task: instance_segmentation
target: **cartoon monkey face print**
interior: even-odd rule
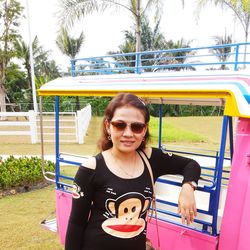
[[[78,186],[75,182],[73,185],[72,196],[74,199],[78,199],[82,196],[84,196],[84,192],[82,191],[81,190],[80,186]]]
[[[112,218],[109,218],[102,223],[102,227],[105,232],[113,236],[121,238],[131,238],[140,234],[144,230],[145,226],[145,220],[141,216],[146,212],[150,205],[151,199],[150,197],[146,197],[139,193],[134,192],[130,192],[123,195],[119,197],[115,200],[109,198],[106,202],[106,208]]]

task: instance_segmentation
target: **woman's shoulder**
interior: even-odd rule
[[[80,166],[83,168],[85,168],[95,170],[96,168],[96,157],[92,156],[87,158],[86,157],[86,161],[85,159],[83,163],[82,162]]]
[[[148,159],[150,159],[152,154],[153,148],[151,147],[145,147],[143,150],[143,151],[146,155]]]
[[[143,149],[144,152],[149,159],[153,157],[154,159],[154,156],[160,156],[164,154],[160,148],[152,147],[145,147],[147,148]]]

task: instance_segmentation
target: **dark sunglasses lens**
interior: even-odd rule
[[[141,123],[131,123],[131,128],[132,132],[137,133],[141,133],[145,127],[145,124]]]
[[[117,130],[121,131],[125,129],[127,125],[126,123],[122,122],[111,122],[111,123]]]

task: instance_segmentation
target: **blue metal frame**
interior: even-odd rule
[[[56,96],[55,99],[55,134],[55,143],[56,161],[56,180],[57,188],[60,188],[59,182],[60,176],[60,151],[59,146],[60,148],[59,133],[59,96]]]
[[[229,137],[230,149],[230,153],[231,159],[233,159],[234,147],[234,143],[233,138],[234,140],[233,135],[233,124],[232,117],[229,117]]]
[[[140,74],[141,72],[140,68],[141,66],[141,57],[140,53],[136,53],[136,62],[135,69],[135,73]]]
[[[212,228],[213,235],[216,235],[217,233],[217,222],[218,212],[220,193],[221,187],[221,183],[223,164],[225,152],[226,141],[228,122],[229,124],[229,120],[228,116],[224,116],[223,119],[222,131],[220,148],[220,152],[218,162],[218,170],[216,178],[216,189],[213,197],[213,192],[211,195],[211,201],[210,203],[214,204],[212,211],[211,211],[213,215]]]
[[[198,190],[205,192],[210,193],[210,198],[209,207],[208,211],[204,210],[199,210],[198,212],[212,216],[212,222],[211,224],[201,220],[195,222],[203,225],[203,231],[208,233],[208,227],[212,227],[212,235],[218,235],[217,228],[218,210],[219,206],[219,202],[222,180],[228,180],[228,178],[222,177],[222,174],[230,171],[223,171],[223,163],[224,159],[232,159],[225,157],[225,150],[227,135],[227,129],[229,126],[229,134],[230,144],[233,144],[232,121],[232,117],[224,116],[223,118],[221,139],[219,155],[217,151],[215,156],[211,155],[202,154],[187,152],[173,150],[169,150],[161,146],[162,149],[169,152],[178,153],[182,153],[190,155],[202,156],[204,157],[215,158],[215,169],[207,167],[201,167],[204,169],[213,171],[214,175],[203,174],[203,176],[208,176],[213,178],[213,180],[210,180],[212,185],[210,186],[204,186],[204,188],[198,187]],[[181,183],[160,178],[158,178],[157,182],[164,183],[172,185],[181,186]],[[173,203],[157,199],[159,203],[176,206],[178,205]],[[166,214],[173,215],[171,214],[166,211],[165,215]]]
[[[235,59],[234,70],[237,71],[238,69],[238,64],[239,50],[239,46],[236,46],[235,53]]]
[[[163,106],[164,105],[160,104],[159,109],[159,122],[158,137],[158,148],[161,148],[162,141],[161,137],[162,139],[162,118]]]
[[[71,60],[71,76],[74,77],[75,75],[75,65],[76,61],[75,60]]]
[[[250,62],[245,62],[240,58],[244,53],[244,46],[250,46],[250,43],[236,43],[234,44],[227,44],[221,45],[190,48],[173,49],[157,51],[149,51],[119,54],[107,55],[96,57],[82,58],[71,60],[71,75],[75,76],[82,73],[106,74],[133,73],[140,74],[146,72],[154,72],[158,70],[175,70],[186,69],[193,70],[197,68],[206,66],[209,67],[213,66],[218,67],[225,65],[232,68],[233,70],[237,71],[239,66],[250,64]],[[226,54],[224,52],[215,54],[206,51],[222,49],[223,48],[231,48],[231,52],[227,53],[229,59],[225,62],[221,62],[217,60],[218,57]]]

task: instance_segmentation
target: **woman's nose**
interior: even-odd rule
[[[130,126],[128,125],[127,125],[123,133],[124,136],[132,136],[133,134],[133,133]]]

